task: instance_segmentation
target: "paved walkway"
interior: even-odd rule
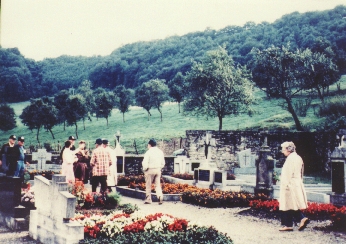
[[[256,217],[239,215],[238,212],[244,209],[236,208],[230,208],[224,209],[222,208],[212,209],[190,205],[179,202],[166,202],[162,205],[158,205],[158,203],[144,204],[142,200],[126,197],[122,197],[122,204],[126,203],[137,204],[141,212],[148,214],[158,213],[159,212],[173,215],[173,216],[186,219],[204,226],[213,226],[219,231],[227,234],[233,240],[235,244],[250,243],[265,244],[278,243],[282,244],[309,243],[319,244],[334,243],[346,243],[346,236],[344,233],[332,232],[325,232],[313,229],[314,227],[326,225],[328,223],[322,222],[312,221],[306,229],[301,232],[297,231],[281,233],[278,230],[280,224],[278,220],[273,220],[261,219]],[[12,232],[0,225],[0,243],[27,243],[34,244],[39,243],[30,239],[27,231],[16,232]]]

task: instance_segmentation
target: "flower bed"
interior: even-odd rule
[[[177,243],[232,243],[231,239],[225,235],[217,232],[214,228],[200,227],[195,224],[191,224],[185,219],[174,218],[173,216],[166,214],[158,213],[144,216],[139,211],[132,214],[127,214],[120,211],[115,211],[107,215],[76,215],[71,221],[75,221],[84,226],[85,239],[80,243],[154,243],[152,242]]]
[[[182,193],[182,202],[197,205],[213,208],[218,207],[248,207],[251,200],[260,199],[268,199],[268,197],[263,194],[259,194],[255,195],[250,193],[244,192],[236,192],[224,191],[217,189],[213,190],[196,188],[197,189],[187,190]]]
[[[118,192],[113,193],[113,192],[109,193],[107,192],[103,193],[93,192],[85,188],[83,182],[79,181],[73,184],[69,184],[68,188],[70,193],[76,197],[77,205],[76,204],[76,209],[90,209],[94,208],[113,209],[118,205],[120,200],[120,196]]]
[[[337,207],[331,204],[308,202],[308,208],[302,211],[309,218],[313,220],[326,220],[330,219],[334,228],[340,229],[345,228],[346,218],[346,206],[341,207]],[[276,200],[269,200],[265,201],[261,200],[254,200],[249,203],[251,208],[267,212],[275,213],[279,213],[279,202]]]
[[[165,183],[161,183],[162,190],[163,194],[180,194],[188,190],[194,190],[198,189],[197,187],[186,184],[182,184],[178,183],[179,184]],[[146,190],[146,186],[145,183],[140,183],[136,184],[134,183],[130,183],[129,188],[144,191]],[[151,192],[155,193],[155,187],[156,186],[152,185]]]
[[[172,177],[184,180],[193,180],[193,175],[191,174],[186,173],[180,174],[182,173],[178,173],[176,174],[172,174],[171,178]]]
[[[30,187],[30,183],[28,188],[22,188],[21,197],[21,205],[27,208],[31,209],[35,209],[35,202],[34,187]]]
[[[129,186],[131,182],[132,183],[138,184],[139,183],[145,183],[145,180],[144,175],[131,175],[127,176],[123,175],[121,175],[118,177],[118,181],[117,185],[120,186]]]

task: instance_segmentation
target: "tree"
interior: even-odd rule
[[[15,128],[16,126],[16,121],[15,117],[16,117],[14,110],[14,109],[7,104],[0,104],[0,130],[7,131]]]
[[[125,86],[121,85],[119,86],[118,86],[114,89],[115,99],[115,106],[122,112],[123,116],[123,122],[125,122],[125,119],[124,114],[129,111],[129,106],[133,104],[134,93],[133,90],[129,89],[126,89]]]
[[[107,122],[107,128],[108,126],[108,119],[111,115],[111,112],[114,107],[115,101],[115,97],[113,93],[111,92],[109,92],[102,88],[99,88],[94,91],[94,95],[96,107],[94,108],[96,108],[95,113],[96,111],[96,116],[101,118],[105,118]]]
[[[328,51],[329,49],[330,56],[320,52],[313,52],[309,49],[304,50],[301,54],[302,60],[301,58],[302,70],[302,79],[304,79],[305,89],[309,89],[316,90],[321,101],[324,102],[325,90],[331,85],[337,82],[340,78],[340,74],[337,65],[333,61],[333,51],[329,47],[325,50]]]
[[[185,78],[182,74],[181,72],[178,72],[175,77],[171,80],[170,80],[168,84],[169,88],[169,94],[177,103],[178,101],[179,112],[180,114],[180,106],[182,101],[183,101],[185,93]]]
[[[168,100],[168,95],[169,89],[167,85],[165,84],[165,80],[159,79],[152,79],[142,84],[136,91],[136,98],[137,104],[147,110],[148,114],[148,121],[150,115],[151,117],[150,110],[153,107],[157,108],[160,114],[161,121],[162,123],[162,104],[163,102]]]
[[[68,91],[67,90],[63,90],[56,94],[54,98],[54,103],[53,103],[58,110],[58,114],[59,122],[64,124],[64,132],[65,130],[65,126],[66,118],[68,111],[68,106],[71,106],[68,104],[68,100],[70,95]]]
[[[253,49],[254,56],[254,65],[253,74],[254,80],[258,86],[264,90],[271,97],[278,97],[284,99],[287,105],[287,110],[293,117],[297,131],[303,131],[303,128],[301,124],[292,102],[292,98],[298,93],[304,89],[304,84],[300,78],[301,74],[298,70],[302,68],[299,62],[300,59],[298,50],[296,53],[290,51],[289,46],[277,47],[273,46],[262,51],[256,48]]]
[[[77,122],[81,120],[87,116],[87,106],[86,108],[85,100],[83,96],[79,94],[75,95],[73,95],[68,98],[67,102],[68,106],[66,108],[66,117],[67,125],[71,126],[74,125],[75,127],[76,138],[78,139],[78,127]]]
[[[184,106],[184,111],[193,115],[204,115],[212,117],[217,117],[219,120],[219,130],[222,130],[222,119],[228,115],[236,115],[242,112],[250,112],[250,106],[253,101],[253,88],[249,71],[244,67],[240,66],[235,66],[233,59],[229,56],[224,48],[220,47],[218,49],[207,52],[204,58],[201,62],[194,62],[191,69],[187,74],[186,78],[187,84],[187,97]]]
[[[90,80],[84,80],[78,88],[77,93],[83,96],[85,100],[85,105],[87,109],[87,113],[86,117],[83,117],[83,126],[85,131],[85,118],[88,118],[91,122],[91,115],[92,113],[95,109],[96,103],[95,105],[95,100],[93,95],[93,91],[91,88],[92,85]]]
[[[36,135],[38,143],[39,141],[39,130],[43,127],[50,131],[53,139],[55,139],[52,129],[54,126],[58,124],[59,119],[58,115],[58,111],[52,102],[48,102],[44,99],[41,98],[37,99],[30,99],[30,105],[24,108],[20,118],[23,124],[27,126],[30,130],[37,129],[37,133]]]
[[[146,82],[136,88],[135,92],[136,104],[141,107],[142,107],[147,111],[148,115],[148,122],[149,120],[151,115],[150,110],[153,106],[153,102],[151,101],[151,97],[150,90],[148,89],[150,85],[148,82]]]

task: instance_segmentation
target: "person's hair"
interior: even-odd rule
[[[155,147],[157,143],[156,143],[155,139],[150,139],[148,143],[150,145],[153,147]]]
[[[69,148],[71,145],[71,141],[67,140],[66,142],[65,140],[65,148]]]
[[[285,142],[281,144],[281,147],[285,149],[290,152],[295,152],[296,148],[295,144],[292,142]]]

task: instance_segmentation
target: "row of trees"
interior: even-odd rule
[[[62,124],[69,126],[75,126],[76,135],[78,139],[78,126],[77,122],[82,120],[85,130],[85,120],[93,117],[106,119],[107,123],[112,110],[115,106],[123,115],[123,119],[125,123],[125,113],[129,111],[129,106],[135,104],[144,108],[148,114],[148,121],[151,115],[150,110],[154,108],[159,111],[162,119],[162,105],[164,101],[173,100],[179,103],[179,113],[180,111],[180,103],[184,103],[184,112],[195,116],[217,117],[219,121],[219,130],[222,130],[222,120],[227,116],[235,116],[241,113],[253,113],[251,106],[254,101],[253,88],[255,84],[266,92],[269,98],[281,98],[285,102],[287,111],[291,114],[295,122],[297,130],[304,130],[293,104],[294,97],[304,91],[306,96],[317,94],[323,103],[326,89],[340,79],[338,68],[334,61],[335,56],[329,47],[319,52],[313,52],[309,49],[293,51],[289,45],[280,47],[273,46],[264,50],[254,48],[251,53],[254,57],[250,71],[246,66],[236,65],[224,46],[208,52],[201,61],[194,61],[192,68],[184,77],[179,71],[175,77],[166,84],[166,80],[154,79],[145,82],[134,90],[125,88],[122,84],[113,90],[108,90],[100,87],[92,90],[92,83],[86,79],[77,90],[77,95],[71,95],[68,91],[64,90],[58,93],[52,98],[45,97],[31,100],[31,104],[25,108],[20,116],[23,123],[31,130],[37,129],[37,141],[42,127],[50,131],[54,140],[52,129],[57,124]],[[1,106],[0,111],[6,111],[6,106]]]

